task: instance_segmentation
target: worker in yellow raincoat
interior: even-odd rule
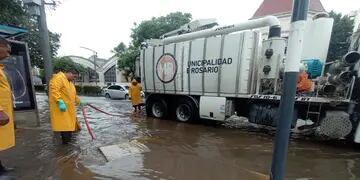
[[[129,87],[129,97],[131,100],[132,104],[134,108],[134,112],[140,112],[141,108],[141,103],[142,101],[141,96],[141,92],[142,88],[139,82],[135,79],[133,79]]]
[[[15,134],[14,130],[13,107],[13,102],[11,89],[6,76],[3,70],[5,66],[1,64],[1,61],[7,59],[10,55],[11,48],[9,43],[5,38],[0,37],[0,121],[2,122],[0,126],[0,151],[8,149],[15,146]],[[0,176],[7,172],[13,169],[5,168],[0,161]]]
[[[59,132],[62,140],[62,144],[67,144],[71,141],[72,133],[80,130],[76,115],[76,105],[84,106],[85,104],[81,102],[76,93],[75,87],[72,81],[76,78],[77,74],[76,69],[73,64],[69,63],[58,67],[54,67],[54,71],[58,73],[53,75],[49,83],[49,97],[50,115],[52,130],[55,132]]]

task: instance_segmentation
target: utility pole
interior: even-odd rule
[[[93,60],[95,75],[95,84],[97,85],[98,78],[97,67],[97,52],[95,50],[85,47],[81,46],[80,48],[88,50],[92,52],[93,52]]]
[[[282,180],[284,175],[286,160],[288,151],[288,147],[290,132],[291,124],[293,116],[294,107],[296,91],[296,86],[299,69],[303,43],[304,30],[307,17],[308,8],[309,4],[309,0],[293,0],[293,10],[292,14],[290,31],[286,58],[284,79],[282,88],[282,92],[279,111],[280,117],[277,127],[276,135],[274,144],[274,148],[272,162],[270,178],[272,180]]]
[[[49,86],[49,82],[51,77],[53,73],[53,68],[51,56],[50,43],[49,34],[46,19],[45,5],[45,1],[43,0],[42,1],[40,8],[40,15],[38,18],[39,27],[40,39],[41,55],[42,53],[44,63],[45,75],[47,85]]]
[[[53,72],[53,67],[52,65],[50,45],[49,34],[47,26],[46,18],[45,5],[55,5],[55,3],[47,3],[43,0],[23,0],[24,3],[27,7],[31,15],[37,17],[39,31],[40,39],[40,48],[41,54],[43,58],[44,64],[46,83],[48,84],[50,79]]]

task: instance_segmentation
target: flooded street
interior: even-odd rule
[[[270,171],[272,150],[272,138],[269,134],[250,132],[234,128],[228,128],[218,125],[190,124],[180,123],[169,120],[160,120],[148,118],[144,115],[132,116],[130,102],[119,100],[110,100],[100,97],[83,97],[84,100],[108,112],[122,114],[124,117],[112,117],[87,109],[88,117],[97,139],[92,141],[87,131],[80,110],[77,114],[83,130],[76,135],[72,144],[67,146],[61,145],[60,139],[53,135],[49,123],[47,97],[38,93],[37,97],[41,121],[41,128],[21,128],[16,130],[17,142],[16,147],[9,151],[1,152],[0,157],[8,166],[16,167],[16,171],[12,174],[19,179],[53,180],[88,179],[175,179],[198,180],[202,179],[211,180],[224,179],[228,180],[237,179],[264,179],[263,174],[267,175]],[[328,143],[296,138],[291,141],[286,169],[286,179],[347,180],[360,180],[360,149],[356,149],[349,145],[344,145],[340,142],[334,143]],[[136,140],[149,148],[148,152],[124,157],[113,161],[107,162],[103,154],[99,151],[99,147],[129,142]]]

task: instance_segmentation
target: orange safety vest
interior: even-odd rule
[[[311,90],[312,85],[312,81],[308,79],[308,74],[305,72],[301,72],[298,77],[297,90],[297,92],[310,92]]]

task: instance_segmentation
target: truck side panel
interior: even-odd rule
[[[224,58],[230,58],[232,59],[232,63],[228,65],[222,65],[221,70],[221,74],[220,91],[223,95],[228,94],[235,94],[236,92],[236,86],[240,83],[236,83],[237,80],[240,81],[240,79],[236,79],[237,75],[240,71],[238,64],[240,64],[241,59],[239,59],[239,56],[242,51],[243,47],[240,46],[240,41],[242,41],[244,34],[245,33],[241,33],[239,34],[233,34],[226,36],[224,40],[223,55]]]
[[[146,83],[146,76],[144,76],[144,71],[145,71],[144,67],[145,53],[146,50],[144,49],[141,50],[140,59],[140,71],[142,83],[143,89],[146,93],[147,90]]]
[[[179,85],[180,84],[182,85],[177,86],[178,92],[184,94],[184,93],[188,94],[188,76],[187,72],[188,66],[187,64],[189,55],[189,50],[190,42],[189,41],[185,42],[179,43],[178,44],[177,48],[179,48],[177,59],[178,65],[178,70],[176,79]],[[181,63],[181,67],[180,65]]]
[[[145,49],[145,51],[143,51],[145,54],[145,58],[143,62],[145,65],[140,68],[144,71],[142,74],[144,77],[141,79],[145,79],[145,83],[146,91],[151,92],[155,92],[154,79],[153,74],[154,76],[154,69],[152,56],[153,54],[153,48],[147,48],[149,49]]]
[[[175,59],[177,60],[177,64],[179,64],[178,58],[176,58],[176,52],[175,47],[176,49],[175,45],[176,46],[175,44],[170,44],[164,47],[164,53],[166,53],[174,55]],[[173,93],[175,90],[176,83],[175,78],[173,81],[168,83],[164,83],[165,92],[168,93]],[[179,67],[177,67],[177,70],[179,70]],[[177,78],[177,76],[174,77]],[[162,55],[161,53],[160,56]]]
[[[186,62],[187,66],[189,63],[195,63],[190,67],[188,72],[187,75],[190,75],[190,93],[196,95],[202,95],[202,74],[199,69],[201,68],[201,66],[199,62],[200,61],[204,60],[204,47],[205,39],[203,38],[201,39],[197,39],[192,41],[191,52],[190,60]]]
[[[165,87],[164,89],[165,85],[163,82],[162,83],[158,77],[157,72],[156,74],[157,63],[161,55],[163,55],[164,51],[164,46],[160,46],[162,47],[156,47],[154,50],[154,55],[153,53],[154,61],[154,79],[156,91],[158,93],[165,93]]]
[[[249,94],[250,92],[251,83],[257,83],[255,82],[251,82],[251,70],[255,68],[253,68],[254,62],[257,58],[255,58],[256,54],[254,49],[258,47],[256,42],[257,40],[254,33],[250,32],[248,32],[244,34],[244,40],[242,45],[243,49],[241,55],[240,78],[239,89],[238,93],[241,94]]]
[[[226,35],[204,38],[162,46],[150,47],[141,51],[141,69],[144,81],[142,86],[146,87],[146,92],[153,93],[179,94],[200,95],[234,97],[240,94],[249,94],[251,83],[256,83],[249,80],[251,78],[249,69],[251,68],[253,63],[250,61],[256,56],[254,52],[256,36],[260,34],[250,31],[243,32]],[[169,78],[169,73],[174,75],[173,79]],[[160,78],[168,79],[165,81]],[[169,57],[162,58],[167,55]]]
[[[214,57],[220,57],[221,45],[221,39],[223,39],[219,36],[217,37],[211,37],[207,39],[206,52],[207,50],[206,56],[205,54],[205,59],[214,59]],[[209,72],[207,73],[202,73],[202,74],[204,77],[204,88],[206,93],[215,93],[216,95],[218,88],[218,73],[213,72]],[[205,68],[207,68],[211,71],[212,66],[208,66]]]

